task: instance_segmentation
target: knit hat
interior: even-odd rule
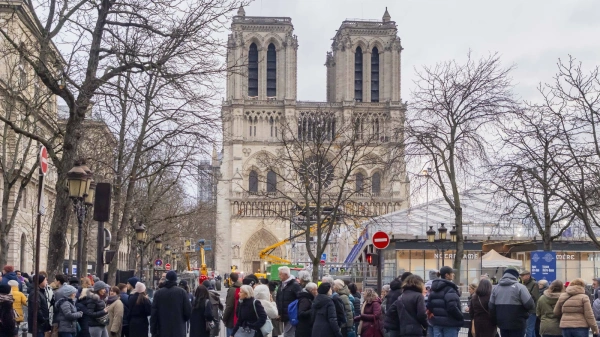
[[[135,286],[135,292],[138,293],[142,293],[146,291],[146,287],[145,284],[141,283],[142,282],[137,282]]]
[[[19,284],[18,282],[14,280],[10,280],[9,282],[8,280],[8,285],[12,287],[13,286],[17,286],[18,288]]]
[[[180,280],[179,285],[179,286],[184,287],[188,286],[188,282],[185,280]]]
[[[210,282],[211,281],[206,280],[201,284],[205,287],[210,290],[213,290],[214,288]]]
[[[255,275],[251,274],[247,276],[242,280],[243,285],[248,285],[253,286],[256,284],[258,284],[258,279]]]
[[[504,274],[509,274],[515,277],[515,278],[519,278],[519,273],[516,269],[512,268],[509,268],[504,271]]]
[[[3,284],[1,285],[0,286],[0,294],[10,294],[11,292],[11,287],[8,285]]]
[[[172,281],[177,281],[177,273],[175,271],[171,270],[172,271],[167,272],[166,277],[167,280]]]
[[[135,288],[136,285],[139,281],[140,280],[136,277],[132,277],[128,279],[127,282],[129,284],[133,287]]]
[[[321,283],[318,288],[318,294],[328,294],[331,288],[331,284],[329,283]]]
[[[106,289],[108,287],[107,284],[102,281],[98,281],[94,283],[93,290],[96,294],[99,290],[103,289]]]
[[[39,274],[34,276],[34,283],[36,278],[38,279],[38,284],[39,284],[43,283],[46,279],[47,278],[43,275]]]
[[[73,294],[77,293],[77,289],[74,287],[70,285],[63,285],[61,288],[61,292],[68,297],[69,297]]]
[[[445,279],[445,275],[449,274],[454,273],[454,269],[448,266],[445,266],[440,269],[440,277],[443,279]]]

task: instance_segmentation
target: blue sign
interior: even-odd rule
[[[325,253],[323,253],[321,257],[321,260],[326,261],[327,259],[327,254]]]
[[[556,252],[540,251],[531,252],[531,276],[538,281],[542,280],[546,280],[549,282],[556,280]]]
[[[361,234],[361,235],[347,257],[344,262],[344,267],[348,269],[361,253],[363,249],[365,244],[369,237],[368,234],[368,228],[365,228]]]
[[[155,266],[159,267],[162,266],[163,262],[161,259],[156,259],[155,262]]]

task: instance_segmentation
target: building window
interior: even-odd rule
[[[362,173],[358,173],[357,175],[356,173],[356,192],[361,193],[363,190],[364,180],[364,176]]]
[[[379,55],[378,48],[374,47],[372,51],[371,60],[371,102],[379,102]]]
[[[253,117],[249,117],[248,119],[249,131],[249,137],[254,137],[256,136],[256,132],[258,121],[258,119],[255,115],[254,119]]]
[[[258,50],[256,44],[252,43],[249,48],[248,59],[248,97],[258,97]]]
[[[249,185],[248,189],[250,193],[257,193],[258,191],[258,176],[257,172],[253,170],[253,171],[250,172],[249,177]]]
[[[362,98],[363,90],[363,53],[361,47],[357,47],[355,54],[355,100],[362,103],[363,96]]]
[[[372,193],[375,194],[379,194],[381,191],[381,176],[379,172],[377,172],[373,174],[372,179]]]
[[[374,118],[372,125],[372,132],[375,141],[379,141],[380,129],[380,127],[379,118]]]
[[[277,190],[277,177],[275,172],[271,171],[270,170],[267,174],[267,193],[275,193]]]
[[[336,119],[332,116],[319,116],[317,117],[309,115],[298,118],[298,136],[301,141],[330,141],[335,139],[336,135]]]
[[[272,43],[268,45],[267,56],[267,97],[276,97],[276,52],[275,47]]]

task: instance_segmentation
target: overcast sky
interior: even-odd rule
[[[290,16],[299,42],[298,59],[298,100],[326,100],[326,70],[324,65],[326,52],[330,50],[331,40],[344,19],[351,18],[380,20],[387,6],[392,19],[396,22],[404,50],[402,54],[402,99],[410,101],[410,93],[413,86],[415,67],[453,59],[464,60],[469,48],[476,55],[499,52],[505,65],[515,64],[516,68],[512,74],[516,85],[516,93],[523,99],[535,99],[537,82],[550,80],[555,72],[558,58],[566,58],[570,53],[583,63],[586,70],[600,63],[600,0],[536,1],[529,0],[496,2],[487,1],[367,0],[255,0],[246,10],[246,16]]]

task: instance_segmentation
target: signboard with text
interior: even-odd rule
[[[543,280],[547,280],[549,283],[556,280],[556,265],[557,257],[556,252],[542,251],[535,251],[531,253],[531,266],[530,271],[533,278],[538,281]]]

